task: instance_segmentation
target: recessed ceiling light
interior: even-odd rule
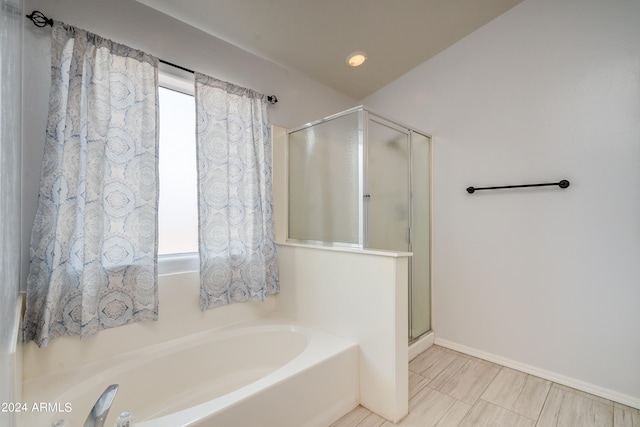
[[[361,65],[365,62],[367,58],[367,54],[361,51],[357,51],[352,53],[347,57],[346,62],[349,65],[353,67],[357,67]]]

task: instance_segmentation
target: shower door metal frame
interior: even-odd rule
[[[413,322],[414,318],[413,313],[413,287],[414,283],[413,270],[414,256],[409,261],[409,293],[408,304],[409,324],[408,332],[409,345],[432,331],[432,256],[432,230],[433,206],[432,199],[433,165],[432,161],[433,157],[433,139],[431,135],[411,128],[409,128],[409,134],[410,142],[409,146],[410,166],[410,194],[411,202],[410,219],[411,229],[410,234],[411,250],[413,253],[414,235],[415,226],[414,221],[414,197],[415,191],[413,154],[414,148],[414,134],[420,135],[428,139],[429,165],[429,185],[428,189],[429,193],[429,217],[428,228],[429,232],[428,241],[429,263],[429,329],[415,336],[413,334],[414,327]]]
[[[408,148],[409,188],[409,197],[408,201],[409,207],[409,219],[408,242],[406,252],[411,252],[412,206],[411,179],[411,140],[410,129],[399,124],[367,110],[363,108],[364,135],[366,143],[363,144],[364,150],[362,161],[363,163],[363,194],[362,199],[364,204],[364,208],[362,224],[363,244],[363,248],[369,248],[369,204],[371,192],[369,174],[369,137],[368,132],[369,128],[368,124],[370,120],[406,135]]]

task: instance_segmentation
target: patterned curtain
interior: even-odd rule
[[[200,273],[201,277],[200,306],[202,310],[221,305],[242,301],[264,301],[268,294],[277,293],[279,289],[276,250],[274,240],[271,190],[272,182],[270,129],[268,124],[266,96],[201,74],[196,73],[196,107],[197,117],[196,132],[198,165]]]
[[[51,338],[62,335],[90,336],[99,330],[133,322],[157,319],[157,214],[158,192],[157,161],[158,130],[157,115],[157,59],[83,30],[56,22],[52,31],[52,79],[45,147],[38,205],[31,243],[31,260],[27,288],[27,307],[24,324],[25,340],[33,340],[40,346],[45,346]]]

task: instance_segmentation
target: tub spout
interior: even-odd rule
[[[112,384],[105,390],[95,403],[84,424],[84,427],[103,427],[108,413],[119,387],[119,384]]]

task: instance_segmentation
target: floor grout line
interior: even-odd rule
[[[535,421],[535,426],[533,427],[537,427],[539,423],[540,419],[540,417],[544,411],[544,409],[547,405],[549,397],[552,388],[554,383],[552,382],[550,387],[546,394],[544,402],[539,411],[537,419]]]
[[[539,410],[538,409],[537,417],[535,420],[537,426],[538,420],[539,420],[542,413],[544,407],[547,402],[547,400],[549,396],[551,390],[551,386],[549,386],[549,388],[547,391],[545,396],[543,406],[542,404]],[[537,378],[539,377],[534,377]]]

